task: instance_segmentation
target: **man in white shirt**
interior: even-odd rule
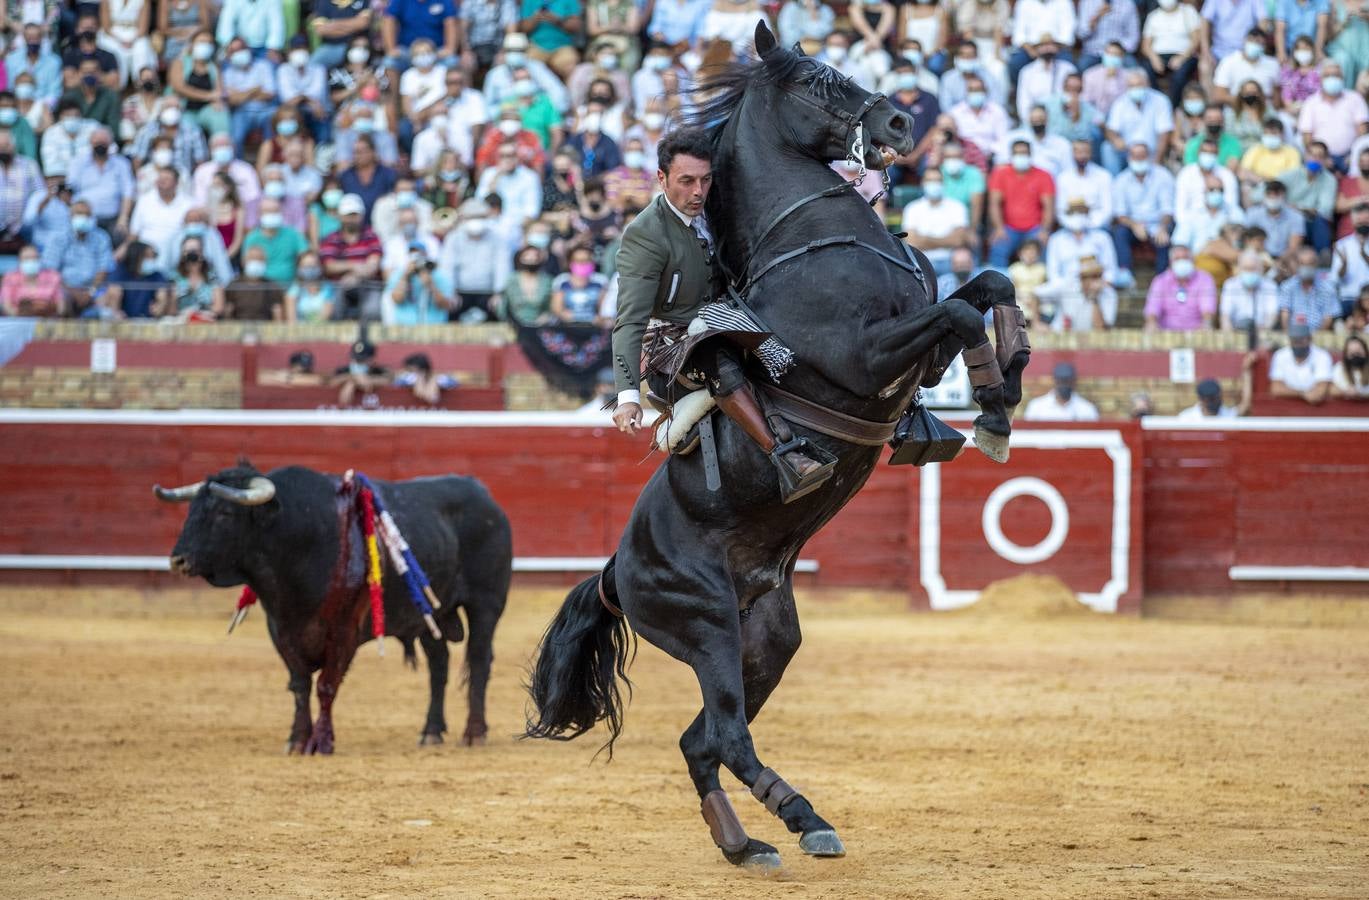
[[[182,228],[186,215],[193,206],[192,200],[178,190],[179,176],[175,168],[167,167],[158,170],[155,189],[140,196],[134,207],[129,226],[129,235],[154,248],[160,249]]]
[[[1129,147],[1137,143],[1145,144],[1151,151],[1151,159],[1156,162],[1164,158],[1174,129],[1173,108],[1165,95],[1149,87],[1148,78],[1144,71],[1137,69],[1127,72],[1127,90],[1114,101],[1108,111],[1105,126],[1105,139],[1100,149],[1102,165],[1115,175],[1125,167]]]
[[[483,86],[484,101],[487,109],[498,109],[505,100],[512,99],[511,92],[514,68],[525,68],[551,101],[558,112],[565,113],[570,107],[569,92],[563,83],[546,64],[529,56],[527,52],[529,43],[527,35],[515,32],[505,35],[502,51],[496,63],[487,74]],[[452,80],[448,78],[448,96],[452,96],[450,85]]]
[[[1198,383],[1196,387],[1197,403],[1179,412],[1176,417],[1181,420],[1190,421],[1208,419],[1234,419],[1244,414],[1243,409],[1248,411],[1249,401],[1248,396],[1243,396],[1240,408],[1223,404],[1223,392],[1220,384],[1216,379],[1208,378]]]
[[[1220,322],[1223,330],[1234,331],[1246,331],[1252,324],[1261,329],[1276,327],[1279,319],[1279,300],[1278,287],[1273,280],[1264,274],[1262,257],[1257,253],[1248,251],[1241,254],[1237,266],[1237,271],[1223,283],[1220,298]]]
[[[1092,162],[1092,147],[1088,140],[1077,140],[1071,144],[1071,164],[1055,176],[1057,215],[1062,217],[1069,201],[1074,198],[1082,198],[1088,207],[1089,227],[1107,229],[1112,219],[1112,176],[1101,166]]]
[[[1018,119],[1026,121],[1030,110],[1050,96],[1061,93],[1067,76],[1078,71],[1072,63],[1059,57],[1061,47],[1049,31],[1040,35],[1036,45],[1035,59],[1021,69],[1016,84],[1016,100]]]
[[[396,217],[396,232],[383,242],[382,272],[385,280],[389,281],[395,271],[409,265],[410,255],[416,247],[421,246],[428,261],[437,262],[443,246],[426,226],[425,228],[420,222],[416,211],[412,206],[398,210]]]
[[[481,176],[476,193],[476,197],[483,197],[491,193],[497,193],[503,201],[502,219],[507,226],[520,228],[539,215],[542,202],[542,189],[541,182],[533,171],[519,162],[516,149],[509,144],[499,149],[497,157],[497,165],[487,168]]]
[[[1227,166],[1218,165],[1218,144],[1215,140],[1205,137],[1200,146],[1197,160],[1181,168],[1175,180],[1174,213],[1177,224],[1192,216],[1201,215],[1208,207],[1207,198],[1208,186],[1211,179],[1216,178],[1224,195],[1224,207],[1240,211],[1239,183],[1236,177]]]
[[[1115,289],[1105,282],[1103,268],[1093,257],[1085,257],[1079,261],[1078,273],[1070,278],[1051,281],[1036,289],[1036,297],[1043,300],[1055,299],[1057,305],[1051,324],[1052,330],[1058,332],[1100,331],[1112,328],[1115,324],[1118,306],[1118,297]]]
[[[1082,198],[1076,197],[1067,201],[1065,214],[1061,219],[1062,227],[1047,240],[1045,259],[1048,282],[1073,280],[1079,275],[1081,259],[1092,258],[1101,267],[1104,280],[1109,283],[1115,281],[1117,273],[1115,248],[1107,231],[1089,226],[1089,207]]]
[[[924,196],[910,204],[904,209],[901,229],[907,233],[906,241],[922,250],[932,263],[938,276],[950,272],[950,260],[953,249],[966,243],[969,237],[969,216],[965,205],[956,201],[944,199],[944,187],[941,171],[930,167],[924,174],[922,186]]]
[[[1262,29],[1256,28],[1249,31],[1242,52],[1229,54],[1217,65],[1213,77],[1214,91],[1212,99],[1216,102],[1228,104],[1244,82],[1253,80],[1258,83],[1266,96],[1271,96],[1279,80],[1280,68],[1277,60],[1263,52],[1266,39]]]
[[[1369,200],[1362,200],[1350,211],[1353,232],[1337,240],[1332,249],[1332,260],[1329,277],[1336,289],[1343,309],[1350,309],[1365,286],[1369,284]]]
[[[1008,72],[1008,82],[1016,83],[1019,72],[1037,55],[1035,46],[1042,34],[1049,34],[1063,47],[1072,47],[1075,42],[1077,22],[1074,3],[1070,0],[1018,0],[1013,11],[1013,21],[1011,43],[1015,49],[1009,61]]]
[[[1098,421],[1100,417],[1095,405],[1075,393],[1077,374],[1074,366],[1066,361],[1056,365],[1053,371],[1054,390],[1031,400],[1025,409],[1024,419],[1028,421]]]
[[[952,67],[942,75],[937,96],[941,109],[946,112],[964,100],[968,91],[966,80],[973,75],[980,78],[990,99],[1001,105],[1007,102],[1006,74],[997,60],[988,60],[980,56],[976,43],[972,41],[964,41],[956,48]]]
[[[1060,135],[1047,132],[1048,112],[1042,104],[1032,105],[1023,125],[1008,132],[993,150],[996,160],[1010,159],[1012,144],[1018,141],[1025,141],[1030,145],[1032,164],[1056,177],[1063,171],[1071,167],[1072,153],[1069,141]]]
[[[398,214],[406,209],[411,209],[416,213],[419,230],[426,231],[430,229],[433,207],[430,202],[419,197],[417,193],[417,183],[411,176],[397,179],[394,191],[377,199],[372,209],[371,226],[383,244],[399,234]]]
[[[1275,397],[1301,399],[1312,405],[1320,405],[1328,398],[1333,378],[1333,361],[1329,352],[1312,344],[1311,329],[1304,323],[1294,323],[1288,330],[1289,345],[1274,352],[1271,358],[1269,372],[1271,395]]]

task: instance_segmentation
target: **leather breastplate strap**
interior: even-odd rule
[[[851,443],[867,446],[880,446],[893,438],[898,421],[886,422],[872,422],[832,410],[764,382],[756,382],[756,386],[765,396],[774,411],[791,423],[809,428],[819,433]]]

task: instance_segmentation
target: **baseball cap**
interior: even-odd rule
[[[1196,387],[1196,393],[1199,398],[1214,398],[1221,396],[1221,387],[1215,379],[1209,378],[1199,382]]]
[[[1066,362],[1060,362],[1055,365],[1052,372],[1053,378],[1058,379],[1066,379],[1075,378],[1077,374],[1076,370],[1073,364]]]
[[[365,204],[361,197],[355,194],[346,194],[340,201],[337,210],[339,216],[343,216],[351,214],[365,214]]]

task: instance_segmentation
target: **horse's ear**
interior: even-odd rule
[[[776,38],[762,18],[757,23],[755,30],[754,41],[757,54],[763,58],[775,50],[778,46]]]
[[[791,50],[796,56],[801,57],[807,56],[802,47],[801,43],[796,42],[792,45]]]

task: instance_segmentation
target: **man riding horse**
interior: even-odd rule
[[[706,388],[718,406],[769,456],[779,470],[786,504],[818,487],[831,473],[834,462],[821,463],[805,453],[806,441],[791,436],[778,441],[743,374],[740,348],[752,348],[777,379],[792,363],[792,354],[741,307],[712,302],[714,243],[703,209],[713,181],[710,138],[702,129],[683,129],[667,134],[658,145],[658,180],[662,192],[625,230],[617,260],[619,276],[618,314],[613,333],[614,364],[618,394],[614,420],[620,430],[633,435],[642,424],[639,370],[646,345],[646,374],[654,398],[669,411],[683,394]]]

